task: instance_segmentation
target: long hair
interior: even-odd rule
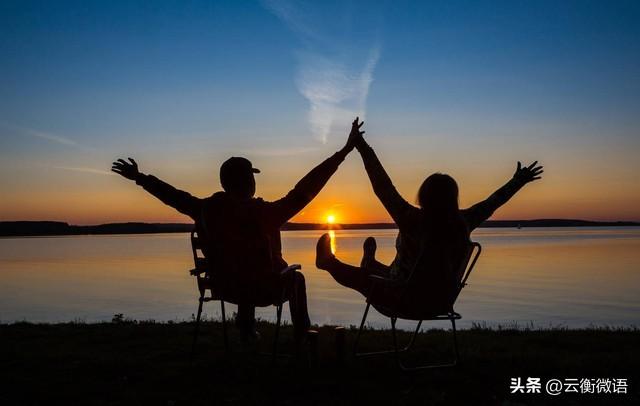
[[[441,173],[434,173],[426,178],[420,187],[418,192],[417,201],[423,212],[425,237],[428,242],[433,243],[439,242],[445,245],[450,244],[463,237],[468,238],[468,234],[466,226],[459,213],[459,192],[457,183],[451,176]]]
[[[468,229],[459,211],[458,188],[456,181],[450,175],[439,173],[434,173],[425,179],[418,191],[417,202],[421,208],[423,217],[422,248],[428,250],[429,254],[422,258],[428,262],[427,267],[432,271],[420,276],[428,279],[429,283],[438,290],[434,294],[434,300],[439,303],[451,304],[455,297],[456,287],[460,277],[457,271],[460,267],[464,256],[464,251],[469,239]]]
[[[450,175],[439,173],[434,173],[426,178],[419,189],[417,198],[419,206],[429,215],[450,216],[458,212],[459,208],[458,203],[458,186],[455,180]]]

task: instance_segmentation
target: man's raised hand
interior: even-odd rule
[[[135,160],[131,158],[127,159],[131,162],[128,162],[123,159],[119,159],[113,162],[111,170],[116,173],[128,179],[132,180],[136,180],[136,179],[140,173],[138,169],[138,166]]]
[[[543,173],[543,166],[536,166],[539,161],[535,161],[531,164],[529,166],[523,167],[520,161],[518,161],[516,170],[513,177],[518,180],[524,183],[528,183],[541,178],[541,174]]]

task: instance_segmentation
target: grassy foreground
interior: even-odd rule
[[[208,322],[203,325],[195,361],[188,361],[193,327],[192,323],[127,322],[119,319],[117,323],[13,324],[0,325],[0,404],[67,405],[102,405],[133,404],[173,405],[278,404],[286,405],[423,404],[507,405],[532,404],[640,404],[638,381],[640,330],[562,330],[470,329],[459,332],[462,363],[458,367],[412,374],[400,373],[392,357],[383,358],[353,359],[350,350],[356,331],[346,331],[346,356],[342,362],[336,356],[335,331],[333,327],[319,327],[317,362],[307,356],[280,360],[272,366],[268,357],[261,357],[247,351],[224,356],[220,323]],[[544,394],[510,394],[509,386],[511,377],[540,377],[544,381],[550,378],[628,378],[628,394],[564,394],[554,397]],[[450,333],[441,329],[421,333],[410,361],[443,360],[450,355]],[[363,337],[363,349],[373,350],[392,344],[390,331],[368,330]],[[262,334],[261,344],[266,351],[273,335],[273,325],[262,323],[259,328]],[[286,327],[282,336],[283,350],[291,347],[291,329]],[[236,332],[232,329],[231,339],[238,351]],[[401,333],[400,342],[408,341],[409,333]]]

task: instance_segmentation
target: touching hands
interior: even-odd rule
[[[138,166],[135,160],[131,158],[127,159],[131,162],[127,162],[123,159],[118,159],[117,161],[113,162],[111,170],[116,173],[128,179],[132,180],[136,180],[136,179],[140,173],[138,169]]]
[[[346,149],[351,150],[356,147],[359,142],[363,140],[363,135],[366,131],[359,131],[365,121],[359,122],[359,117],[356,117],[352,124],[352,126],[347,142],[345,146]]]
[[[540,179],[543,172],[543,166],[536,166],[539,161],[535,161],[527,167],[522,167],[522,163],[518,161],[516,170],[512,178],[519,180],[524,184]]]

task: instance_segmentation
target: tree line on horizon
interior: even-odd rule
[[[191,232],[194,224],[188,223],[148,223],[138,222],[114,223],[95,225],[71,225],[65,222],[53,221],[0,221],[0,236],[4,237],[15,236],[42,236],[65,235],[112,234],[140,234],[163,233],[178,233]],[[480,227],[489,228],[499,227],[508,228],[541,227],[595,227],[640,226],[640,222],[626,221],[597,221],[566,219],[538,219],[536,220],[489,220],[483,223]],[[394,229],[398,227],[393,223],[363,223],[341,224],[303,223],[288,223],[281,229],[285,231],[306,230],[325,230],[332,229],[336,230],[373,229]]]

